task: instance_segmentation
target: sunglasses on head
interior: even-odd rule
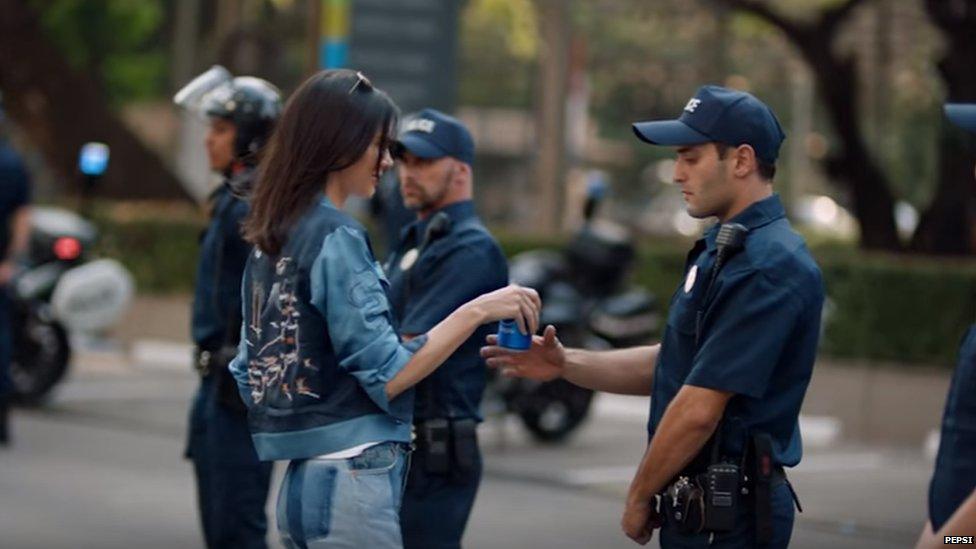
[[[356,74],[357,79],[350,89],[349,88],[348,94],[351,94],[355,91],[361,86],[366,91],[372,91],[373,87],[371,82],[361,71],[357,71]]]

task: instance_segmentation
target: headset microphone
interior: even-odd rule
[[[423,240],[417,252],[422,252],[431,242],[445,235],[450,231],[452,223],[450,217],[444,212],[439,212],[431,218],[426,229]]]

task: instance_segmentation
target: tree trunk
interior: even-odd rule
[[[922,216],[912,242],[912,249],[921,252],[941,254],[965,254],[976,250],[976,183],[973,179],[973,168],[976,157],[972,148],[972,139],[967,144],[962,131],[944,121],[939,144],[940,158],[938,170],[938,186],[932,202]],[[926,0],[926,9],[933,23],[938,26],[947,40],[946,54],[938,66],[947,90],[947,102],[976,102],[976,72],[972,63],[976,56],[976,2],[971,1],[963,3],[940,0]]]
[[[857,106],[858,90],[857,72],[852,58],[840,60],[830,53],[830,45],[815,37],[800,47],[802,53],[812,68],[817,85],[833,127],[841,144],[837,151],[829,155],[824,162],[828,176],[840,182],[852,195],[854,213],[859,221],[861,232],[861,244],[864,248],[897,251],[901,249],[894,217],[894,199],[886,176],[878,165],[867,147],[859,124],[860,114]]]
[[[67,181],[77,181],[77,154],[84,142],[101,141],[111,146],[111,164],[102,183],[96,191],[97,195],[110,198],[149,199],[190,199],[180,182],[154,153],[144,146],[109,108],[91,77],[76,72],[44,34],[36,15],[26,3],[20,0],[0,0],[0,87],[4,92],[5,109],[43,154],[52,167]],[[74,185],[64,185],[66,191]]]
[[[861,227],[861,246],[868,249],[900,251],[902,247],[898,237],[893,211],[894,200],[887,177],[874,159],[865,143],[859,121],[857,72],[852,59],[838,57],[831,48],[839,26],[863,0],[849,0],[830,9],[822,11],[819,18],[809,23],[789,19],[779,14],[766,3],[755,0],[716,0],[721,4],[756,16],[777,27],[798,50],[811,69],[820,95],[840,143],[839,148],[824,161],[827,174],[850,192],[853,201],[854,213]]]

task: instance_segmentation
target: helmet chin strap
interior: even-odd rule
[[[249,166],[239,159],[232,159],[225,169],[220,171],[221,175],[229,179],[247,170]]]
[[[254,184],[255,174],[252,166],[236,161],[232,164],[231,174],[227,176],[226,181],[229,186],[231,191],[236,197],[245,199],[250,196]]]

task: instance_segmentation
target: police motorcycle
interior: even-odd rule
[[[128,309],[135,289],[131,275],[119,262],[111,259],[95,259],[90,255],[98,236],[95,226],[80,215],[65,209],[53,207],[33,207],[31,215],[31,227],[28,251],[20,261],[20,268],[11,283],[12,301],[13,350],[10,371],[14,402],[23,405],[39,405],[67,372],[71,356],[71,335],[95,335],[114,325]],[[86,196],[108,167],[109,147],[101,143],[88,143],[82,149],[79,166],[84,177]]]
[[[634,242],[625,228],[607,221],[592,218],[605,193],[605,187],[599,182],[592,182],[588,189],[584,210],[584,224],[562,250],[532,250],[518,254],[510,260],[509,273],[512,282],[535,289],[542,299],[540,326],[551,324],[556,327],[559,339],[565,346],[599,350],[607,350],[647,344],[659,328],[660,312],[655,297],[643,289],[627,283],[636,255]],[[492,368],[488,387],[501,398],[508,411],[516,413],[535,439],[545,442],[561,442],[587,418],[593,397],[593,390],[579,387],[561,379],[545,382],[501,376]]]

